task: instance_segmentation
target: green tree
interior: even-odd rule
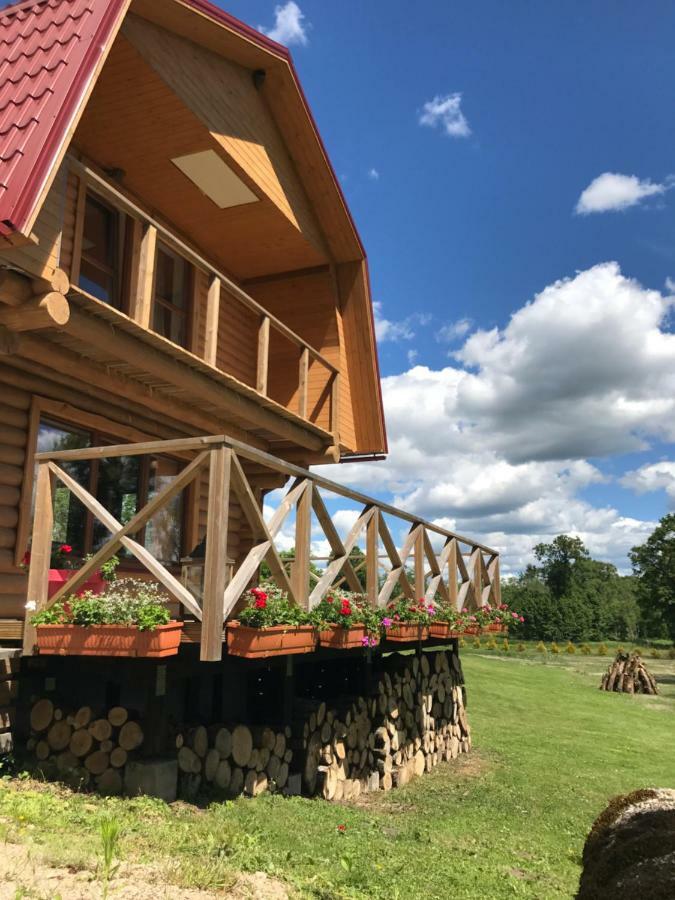
[[[580,538],[566,535],[559,535],[549,544],[540,543],[534,547],[534,556],[540,564],[541,576],[555,598],[558,599],[569,594],[574,580],[575,569],[581,562],[589,559],[589,554]]]
[[[634,547],[629,554],[634,572],[638,579],[638,598],[643,618],[643,634],[649,633],[650,636],[669,636],[675,640],[675,514],[668,514],[661,519],[657,527],[644,544]]]

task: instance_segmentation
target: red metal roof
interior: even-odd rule
[[[24,230],[97,65],[127,5],[125,0],[25,0],[0,10],[0,235]]]

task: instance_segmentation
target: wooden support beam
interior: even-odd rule
[[[2,269],[0,272],[0,303],[10,306],[18,306],[29,300],[33,296],[35,292],[32,288],[29,280],[18,273],[8,269]]]
[[[493,555],[488,564],[488,572],[492,588],[492,593],[493,603],[496,605],[500,605],[502,601],[500,577],[500,557],[496,554]]]
[[[448,578],[447,587],[448,585],[448,599],[449,603],[453,608],[457,608],[458,590],[457,567],[457,541],[453,538],[449,538],[448,543],[449,551],[447,556]]]
[[[349,555],[356,544],[361,533],[375,513],[375,506],[369,505],[364,509],[351,529],[343,547],[343,554],[329,563],[321,577],[312,591],[309,604],[310,609],[318,603],[348,561]]]
[[[256,384],[256,390],[266,396],[268,391],[269,344],[270,334],[270,316],[263,316],[260,321],[258,333],[257,367]]]
[[[0,326],[0,356],[12,356],[18,352],[20,345],[20,340],[17,334],[4,326]]]
[[[70,281],[74,285],[79,284],[80,276],[82,247],[83,243],[84,227],[84,223],[86,208],[87,185],[83,177],[78,177],[78,184],[75,214],[75,221],[71,259]]]
[[[18,306],[6,306],[0,309],[0,325],[14,332],[30,331],[53,327],[59,328],[64,326],[68,323],[70,315],[70,307],[68,301],[64,295],[54,291],[35,296]]]
[[[215,366],[218,361],[218,330],[220,323],[220,278],[216,275],[212,275],[209,284],[209,288],[206,298],[206,341],[204,347],[204,362],[206,362],[211,366]]]
[[[379,510],[375,507],[374,512],[367,525],[366,538],[366,591],[369,604],[374,607],[377,606],[379,590],[379,564],[378,560],[379,540],[379,521],[380,517]]]
[[[309,362],[309,352],[307,348],[303,348],[300,353],[299,362],[298,402],[298,413],[303,419],[307,419],[308,407]]]
[[[144,226],[140,242],[138,267],[131,295],[131,303],[130,316],[142,327],[147,329],[151,328],[154,278],[157,242],[157,230],[151,223]]]
[[[28,604],[26,610],[26,619],[24,624],[23,653],[29,655],[33,653],[36,639],[36,631],[30,620],[33,612],[37,612],[44,608],[48,599],[48,586],[52,544],[53,518],[53,476],[48,463],[42,463],[38,467],[31,548],[31,556],[27,592]]]
[[[399,583],[404,594],[408,599],[414,599],[414,593],[406,574],[405,563],[412,550],[416,536],[416,529],[422,526],[413,526],[406,538],[400,556],[381,511],[380,510],[379,519],[380,536],[385,549],[391,561],[392,567],[386,578],[378,597],[378,606],[382,607],[386,606],[397,583]]]
[[[210,450],[209,483],[204,579],[200,657],[201,661],[219,661],[222,657],[222,638],[224,618],[224,603],[228,577],[227,551],[228,545],[228,521],[232,451],[224,446]]]
[[[425,595],[425,553],[424,530],[423,526],[418,526],[416,533],[414,545],[414,575],[415,597],[418,600]]]
[[[360,593],[362,590],[362,586],[350,561],[330,515],[316,486],[312,484],[312,503],[314,512],[334,555],[338,557],[345,557],[346,560],[342,568],[350,590]]]
[[[305,482],[305,488],[298,501],[296,508],[295,535],[295,557],[292,567],[292,581],[296,600],[300,606],[307,609],[309,604],[310,582],[309,576],[310,572],[311,526],[312,495],[310,482]]]
[[[331,378],[330,391],[330,430],[334,436],[335,444],[337,447],[339,443],[340,428],[339,423],[340,399],[340,391],[341,377],[339,372],[335,372]]]

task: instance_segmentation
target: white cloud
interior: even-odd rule
[[[604,479],[600,470],[588,460],[647,448],[651,440],[675,441],[675,337],[665,329],[672,300],[622,275],[617,263],[604,263],[548,286],[512,316],[505,328],[473,332],[454,355],[455,364],[436,370],[421,365],[382,380],[391,454],[386,461],[325,468],[325,476],[351,484],[374,496],[393,495],[397,505],[504,550],[506,571],[518,570],[529,559],[532,545],[564,532],[580,535],[593,553],[626,568],[626,551],[646,538],[655,524],[627,517],[611,506],[596,508],[582,496],[583,489]]]
[[[471,136],[471,128],[461,108],[462,92],[456,92],[445,95],[437,95],[430,101],[425,102],[418,120],[420,125],[431,127],[441,127],[447,136],[458,138]]]
[[[296,2],[289,0],[283,5],[276,5],[275,10],[275,25],[268,30],[263,26],[258,26],[259,30],[273,40],[290,47],[292,44],[308,45],[308,31],[309,25],[304,22],[305,16]]]
[[[664,287],[666,291],[671,295],[675,294],[675,280],[669,276],[665,279]]]
[[[472,320],[465,317],[443,326],[435,333],[436,340],[440,343],[452,343],[461,338],[465,337],[471,329],[473,325]]]
[[[369,169],[368,173],[368,177],[372,180],[379,180],[380,176],[380,175],[379,171],[375,168],[374,167]]]
[[[413,366],[415,365],[419,355],[418,351],[414,349],[409,349],[406,353],[409,366]]]
[[[374,300],[373,305],[374,310],[376,339],[379,343],[388,342],[394,342],[413,339],[416,333],[414,327],[418,325],[424,326],[430,322],[431,318],[428,314],[416,313],[401,320],[395,321],[384,318],[382,310],[382,303]]]
[[[646,464],[635,470],[626,473],[621,479],[621,484],[639,494],[664,490],[668,496],[671,504],[675,504],[675,461],[664,460],[654,463]]]
[[[582,193],[579,198],[576,207],[577,214],[586,214],[602,212],[623,210],[640,204],[642,200],[651,196],[662,194],[672,186],[669,182],[663,183],[654,183],[648,179],[642,180],[634,175],[626,175],[618,173],[605,172],[594,179]]]

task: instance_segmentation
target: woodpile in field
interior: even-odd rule
[[[385,790],[404,785],[415,777],[431,771],[439,762],[449,760],[469,751],[471,743],[458,657],[442,652],[412,656],[389,657],[386,667],[376,679],[371,696],[348,698],[327,708],[324,702],[316,704],[300,727],[300,746],[303,756],[303,792],[311,796],[318,795],[331,801],[354,800],[363,792]]]
[[[291,730],[289,726],[276,731],[268,727],[238,724],[229,726],[217,725],[208,728],[201,726],[177,733],[176,742],[179,773],[179,795],[185,799],[192,800],[201,792],[215,792],[231,798],[243,793],[253,798],[267,791],[271,792],[290,793],[293,784],[289,770],[294,755],[290,745]]]
[[[34,755],[39,769],[49,778],[57,778],[78,789],[90,787],[105,795],[117,795],[122,793],[124,767],[133,754],[143,744],[144,736],[141,725],[130,718],[128,710],[120,706],[112,708],[97,718],[90,706],[83,706],[72,712],[56,707],[49,698],[42,698],[33,704],[30,714],[31,735],[27,743],[27,750]]]
[[[658,693],[656,680],[647,669],[639,654],[635,653],[630,654],[618,653],[615,659],[603,676],[600,689],[611,692],[640,693],[654,695]]]

